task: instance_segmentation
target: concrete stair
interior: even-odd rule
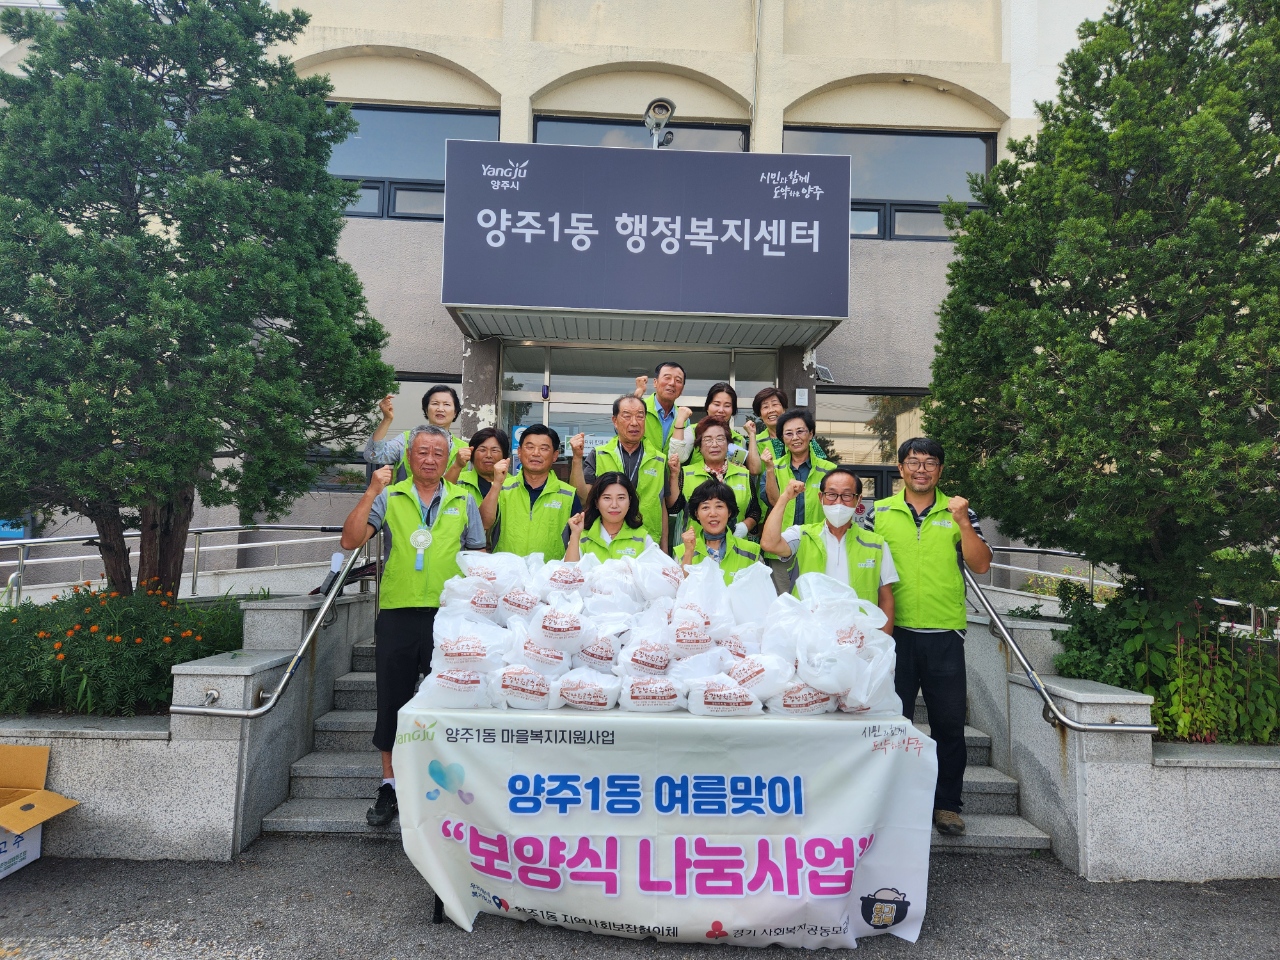
[[[384,828],[369,827],[364,817],[381,780],[380,758],[370,743],[375,723],[375,686],[373,642],[369,640],[354,645],[351,671],[335,680],[335,709],[317,719],[314,729],[314,751],[292,764],[289,799],[263,820],[263,833],[355,834],[399,840],[398,820]],[[945,837],[932,832],[932,848],[939,851],[1016,854],[1049,848],[1050,838],[1019,816],[1018,782],[990,766],[991,739],[985,732],[968,725],[965,729],[968,762],[963,793],[967,831],[962,837]],[[930,730],[922,699],[917,701],[914,726],[927,736]]]

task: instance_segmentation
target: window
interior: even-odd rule
[[[333,150],[328,171],[337,176],[361,182],[358,199],[346,210],[348,216],[383,218],[442,220],[444,203],[445,147],[447,139],[498,140],[498,117],[496,113],[416,109],[358,105],[351,110],[360,127],[353,136]]]
[[[652,148],[652,138],[642,121],[575,119],[548,117],[535,117],[535,142],[568,145],[644,148]],[[664,130],[672,132],[672,141],[662,149],[735,152],[748,150],[749,128],[743,126],[671,123]]]
[[[850,233],[853,237],[907,240],[944,240],[950,238],[938,205],[948,199],[966,201],[971,197],[967,179],[970,173],[986,174],[994,160],[994,139],[989,135],[785,128],[784,133],[784,153],[843,154],[851,157],[851,198]]]
[[[816,399],[817,434],[829,440],[840,463],[855,467],[863,482],[865,498],[869,500],[888,496],[902,488],[896,460],[897,446],[905,440],[922,434],[922,405],[924,398],[922,394],[848,393],[832,393],[829,388],[821,388]]]

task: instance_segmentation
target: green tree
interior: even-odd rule
[[[0,514],[75,512],[92,519],[112,589],[129,592],[132,575],[122,532],[136,524],[143,531],[138,579],[177,583],[194,501],[238,507],[242,519],[278,516],[317,476],[307,451],[348,442],[366,423],[363,415],[393,384],[393,372],[379,359],[386,332],[368,314],[359,278],[335,255],[344,209],[354,189],[325,172],[330,153],[356,126],[347,108],[326,106],[327,77],[300,79],[287,59],[267,56],[266,48],[291,43],[309,22],[306,13],[276,11],[260,0],[65,0],[65,19],[7,9],[0,17],[0,30],[30,47],[20,75],[0,74],[0,434]]]
[[[958,203],[947,207],[952,227],[961,227],[941,319],[927,429],[946,445],[953,484],[980,503],[1008,535],[1082,552],[1096,562],[1116,563],[1151,599],[1179,603],[1215,588],[1215,555],[1266,572],[1280,526],[1280,433],[1277,388],[1280,383],[1280,171],[1280,2],[1264,0],[1199,3],[1182,0],[1120,0],[1099,20],[1080,27],[1081,45],[1064,60],[1057,101],[1037,106],[1042,126],[1037,138],[1009,145],[1013,153],[972,190],[985,209],[966,215]]]

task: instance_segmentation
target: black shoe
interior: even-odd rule
[[[382,827],[387,826],[398,813],[398,805],[395,787],[385,783],[380,786],[374,805],[367,810],[366,819],[369,826]]]

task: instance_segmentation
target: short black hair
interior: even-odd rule
[[[687,375],[682,365],[678,362],[671,360],[664,360],[656,365],[654,374],[655,378],[659,377],[663,368],[669,367],[673,367],[679,370],[683,378],[687,380]]]
[[[584,531],[590,529],[600,517],[598,501],[602,493],[609,487],[616,484],[623,487],[629,498],[629,506],[624,518],[624,524],[631,529],[640,529],[644,523],[639,508],[639,499],[635,486],[625,473],[615,471],[599,475],[589,490],[584,505]]]
[[[763,402],[771,398],[777,399],[785,410],[790,405],[787,394],[779,388],[774,386],[762,388],[755,396],[752,403],[752,410],[756,417],[760,417]]]
[[[430,400],[434,395],[447,392],[450,396],[454,405],[455,419],[461,411],[461,406],[459,397],[456,391],[450,386],[441,384],[437,384],[428,389],[422,399],[422,408],[424,417],[426,417]]]
[[[834,474],[845,474],[853,477],[855,484],[855,491],[860,497],[863,492],[863,484],[854,467],[847,465],[838,465],[824,476],[820,482],[819,487],[819,493],[824,492],[828,481]]]
[[[503,458],[510,457],[510,441],[506,432],[496,427],[486,427],[478,431],[471,437],[468,445],[473,451],[486,442],[491,439],[497,442],[501,450]]]
[[[645,407],[645,401],[633,394],[623,394],[614,400],[612,408],[612,416],[616,418],[619,414],[623,403],[629,401],[634,401],[640,403],[642,407]]]
[[[808,431],[812,434],[816,432],[816,424],[812,413],[806,409],[793,409],[786,412],[779,417],[775,426],[775,436],[781,439],[786,424],[793,420],[798,419],[802,420]]]
[[[518,446],[522,446],[525,439],[531,436],[546,436],[551,440],[554,449],[558,451],[560,448],[560,438],[558,432],[544,424],[536,423],[525,428],[522,433],[518,442]]]
[[[738,397],[735,389],[729,383],[723,382],[719,382],[714,384],[709,388],[704,406],[704,409],[709,406],[716,396],[721,393],[725,393],[729,396],[732,406],[732,412],[735,416],[738,411]]]
[[[697,522],[697,510],[702,504],[712,500],[718,500],[725,503],[729,511],[729,516],[727,528],[731,530],[737,524],[737,502],[734,490],[722,481],[712,478],[699,485],[688,498],[686,510],[686,514],[691,522]]]
[[[941,444],[931,438],[923,437],[915,437],[905,441],[899,446],[897,454],[898,463],[902,464],[910,454],[914,453],[937,459],[940,465],[945,462],[944,450]]]

